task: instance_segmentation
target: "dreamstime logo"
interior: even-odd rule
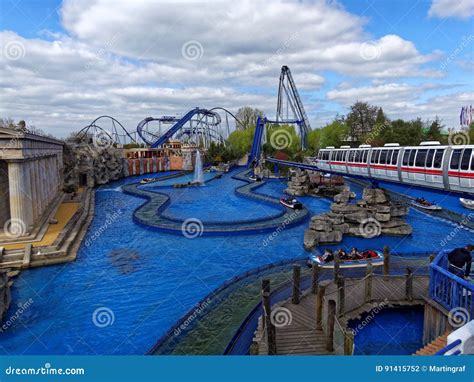
[[[16,218],[13,218],[6,221],[3,228],[6,235],[11,238],[17,238],[22,236],[26,234],[26,226],[24,222],[20,219]]]
[[[113,324],[115,320],[115,316],[113,312],[110,308],[104,307],[100,307],[95,310],[92,315],[92,321],[94,325],[100,328],[105,328],[105,327],[113,325]]]
[[[461,307],[457,307],[452,309],[449,313],[448,319],[448,323],[454,328],[458,328],[464,325],[468,322],[470,321],[470,315],[467,309]]]
[[[468,145],[470,142],[470,138],[468,132],[462,131],[453,131],[449,133],[448,140],[449,145]]]
[[[361,57],[365,60],[370,61],[375,60],[379,58],[381,54],[381,50],[379,46],[374,42],[372,41],[368,41],[370,42],[365,42],[360,45],[360,47],[359,52]]]
[[[182,46],[181,52],[183,57],[187,60],[193,61],[196,60],[200,59],[203,55],[204,49],[202,45],[199,41],[194,40],[190,40],[190,41],[185,42]]]
[[[99,149],[105,149],[110,148],[113,144],[113,140],[110,134],[103,130],[99,130],[94,133],[93,138],[93,146]]]
[[[271,133],[270,139],[270,143],[273,148],[277,150],[281,150],[289,147],[292,143],[292,138],[291,134],[287,131],[283,129],[279,129]]]
[[[369,219],[365,219],[360,223],[359,227],[359,231],[362,236],[366,238],[372,238],[380,235],[382,230],[380,222],[373,218],[367,218]]]
[[[293,220],[298,216],[298,212],[294,211],[296,212],[291,213],[268,237],[263,240],[263,246],[266,247],[268,246],[270,242],[274,240],[279,234],[282,231],[289,225],[290,225]]]
[[[361,322],[359,322],[356,328],[352,329],[352,332],[354,336],[367,326],[369,323],[373,321],[376,315],[386,307],[388,303],[388,299],[387,298],[370,311]]]
[[[280,327],[279,328],[291,325],[292,321],[292,314],[290,310],[286,308],[282,307],[278,307],[271,311],[270,319],[271,323],[276,327]]]
[[[204,231],[204,227],[202,221],[196,218],[189,218],[184,221],[181,228],[183,234],[186,238],[191,239],[202,236],[202,235]]]
[[[25,55],[25,48],[22,42],[21,42],[17,40],[13,40],[15,41],[10,41],[6,43],[3,50],[3,54],[5,58],[12,61],[16,61],[22,59]]]
[[[474,213],[469,213],[469,215],[463,215],[463,220],[461,220],[460,224],[457,224],[453,230],[444,238],[440,241],[440,246],[444,247],[462,230],[467,228],[463,227],[465,226],[474,219]]]

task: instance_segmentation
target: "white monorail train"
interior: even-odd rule
[[[405,184],[414,185],[470,194],[474,194],[474,145],[441,146],[439,142],[433,141],[429,142],[422,142],[420,146],[402,147],[397,144],[387,144],[383,147],[372,147],[368,145],[362,145],[357,148],[351,148],[345,145],[339,148],[329,147],[320,150],[316,159],[316,164],[321,170],[335,173],[346,174]]]

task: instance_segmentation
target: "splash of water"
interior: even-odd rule
[[[202,164],[201,155],[199,151],[196,152],[196,157],[194,173],[194,182],[197,183],[202,184],[204,183],[203,168]]]

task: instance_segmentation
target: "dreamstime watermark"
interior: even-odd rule
[[[469,215],[464,216],[460,223],[445,237],[440,241],[440,245],[441,247],[445,247],[463,228],[464,227],[461,227],[466,225],[474,219],[474,213],[469,213]]]
[[[286,130],[281,128],[272,132],[270,136],[270,144],[274,149],[278,150],[282,150],[287,148],[291,145],[293,140],[291,134]]]
[[[199,304],[195,310],[174,330],[174,336],[178,336],[189,327],[196,318],[201,315],[204,310],[208,308],[212,301],[210,298],[206,298],[208,299]]]
[[[56,368],[52,367],[50,363],[46,363],[41,367],[19,367],[8,366],[5,370],[5,375],[85,375],[85,368]]]
[[[184,236],[188,239],[193,239],[202,236],[202,235],[204,231],[204,227],[202,221],[196,218],[190,218],[185,220],[182,224],[181,229],[183,236]]]
[[[104,306],[104,307],[97,308],[93,313],[92,316],[92,321],[95,326],[99,328],[104,328],[113,325],[115,318],[114,312],[109,308]]]
[[[466,145],[470,144],[470,137],[468,132],[466,131],[458,130],[460,131],[451,131],[448,136],[448,141],[449,145]]]
[[[299,37],[300,34],[297,30],[296,32],[290,35],[284,42],[280,48],[276,50],[274,54],[265,61],[265,66],[269,66],[275,62],[277,58],[281,57],[290,47],[295,40]]]
[[[17,148],[22,134],[26,132],[26,128],[16,131],[15,129],[14,133],[14,137],[9,140],[0,150],[0,155],[5,155],[7,151],[7,150]]]
[[[295,211],[294,211],[271,233],[268,237],[263,240],[263,246],[266,247],[268,246],[270,242],[274,240],[287,226],[291,224],[291,223],[298,215],[299,214]]]
[[[388,299],[383,300],[385,301],[380,302],[377,306],[373,308],[370,312],[356,327],[352,329],[352,332],[354,336],[360,331],[363,329],[374,320],[375,316],[386,307],[388,303]]]
[[[93,144],[94,147],[98,149],[106,149],[112,147],[114,143],[112,136],[112,135],[105,131],[100,129],[95,132],[92,138]]]
[[[391,123],[388,121],[386,121],[382,124],[377,124],[370,132],[367,137],[365,141],[365,144],[370,144],[386,129],[391,127]]]
[[[109,227],[119,218],[122,213],[119,209],[118,211],[113,213],[113,214],[108,215],[104,223],[96,230],[86,239],[85,244],[86,247],[90,247]]]
[[[18,238],[25,235],[27,231],[27,229],[26,225],[23,220],[17,218],[13,218],[6,221],[3,228],[6,235],[7,236],[11,238]]]
[[[198,41],[196,40],[189,40],[182,45],[181,52],[182,56],[187,60],[192,61],[198,60],[198,59],[202,58],[204,51],[203,45]]]
[[[6,321],[3,322],[1,327],[0,328],[0,333],[4,332],[10,328],[15,326],[17,321],[20,317],[34,302],[35,301],[31,298],[24,303],[18,305],[18,308],[13,315],[9,317]]]
[[[104,46],[95,53],[94,57],[89,60],[85,65],[85,69],[87,70],[89,69],[97,63],[102,60],[103,60],[106,55],[109,54],[112,48],[116,43],[119,36],[121,36],[122,32],[119,32],[114,35],[110,40],[106,42]]]
[[[8,41],[3,47],[3,56],[8,60],[12,61],[16,61],[20,60],[24,57],[26,52],[24,44],[21,41],[17,40],[11,40],[13,41]]]
[[[380,45],[373,41],[362,42],[359,48],[359,53],[361,57],[365,60],[370,61],[378,59],[381,55],[382,51],[380,47]]]
[[[474,35],[470,34],[472,35],[467,36],[463,36],[460,44],[444,61],[440,64],[440,68],[441,70],[445,70],[447,66],[459,56],[474,39]]]
[[[270,322],[276,327],[280,328],[291,325],[293,319],[292,314],[290,310],[284,307],[276,307],[271,311],[270,318]]]
[[[373,218],[367,218],[369,219],[365,219],[360,223],[359,227],[359,231],[361,235],[365,238],[373,238],[380,235],[382,230],[381,223],[377,220]]]
[[[448,322],[450,326],[454,328],[458,328],[464,325],[468,322],[470,321],[470,315],[468,310],[464,308],[460,307],[457,307],[450,310],[448,318]]]

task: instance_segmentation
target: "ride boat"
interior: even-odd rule
[[[419,208],[432,211],[437,211],[442,210],[442,207],[434,203],[429,202],[423,198],[418,198],[412,201],[412,205]]]
[[[383,265],[384,260],[384,256],[382,252],[378,251],[371,250],[361,251],[361,255],[365,257],[358,259],[349,259],[347,260],[341,259],[339,264],[340,268],[350,268],[367,267],[369,262],[374,266],[379,266]],[[335,261],[333,260],[326,262],[322,255],[313,254],[315,255],[310,255],[307,261],[308,266],[315,264],[324,269],[333,269],[335,265]]]
[[[145,178],[141,180],[140,183],[142,184],[146,184],[151,183],[157,181],[157,179],[153,178]]]
[[[302,203],[297,200],[296,198],[291,197],[289,198],[280,198],[280,204],[281,204],[286,207],[297,210],[302,209],[303,207]]]
[[[459,200],[463,207],[474,210],[474,201],[473,199],[461,198]]]
[[[256,181],[262,181],[262,178],[260,176],[252,175],[250,177],[249,175],[249,180]]]

